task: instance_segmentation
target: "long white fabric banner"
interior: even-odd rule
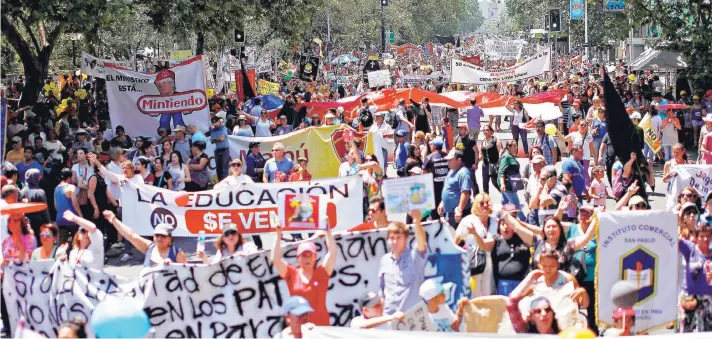
[[[162,127],[170,130],[178,126],[186,126],[194,123],[199,130],[204,131],[210,128],[208,101],[205,90],[205,78],[202,57],[198,56],[186,60],[175,66],[157,73],[150,74],[124,70],[106,63],[106,84],[111,122],[113,126],[121,125],[133,136],[156,136],[158,127]]]
[[[11,264],[6,268],[3,283],[3,293],[14,332],[20,316],[24,316],[27,327],[49,337],[57,337],[57,327],[63,322],[76,316],[88,321],[96,304],[109,297],[123,296],[140,300],[154,330],[155,338],[176,337],[213,338],[217,337],[270,338],[282,330],[282,305],[289,296],[288,288],[271,264],[269,250],[244,257],[235,256],[212,265],[171,265],[145,269],[137,280],[132,281],[67,263],[37,262],[22,264]],[[359,300],[366,291],[379,291],[379,265],[382,256],[388,252],[386,229],[337,236],[337,260],[329,284],[326,302],[333,326],[348,326],[352,318],[361,314]],[[455,284],[454,293],[448,296],[447,303],[451,308],[463,296],[469,297],[469,261],[466,254],[454,244],[448,226],[435,223],[425,226],[428,237],[428,260],[425,270],[425,279],[436,278]],[[296,265],[296,242],[284,247],[285,260]],[[326,253],[324,238],[315,241],[322,259]]]
[[[168,223],[176,227],[174,236],[196,236],[200,230],[208,234],[220,234],[224,224],[235,224],[241,234],[269,233],[274,231],[270,228],[270,216],[277,216],[279,195],[286,193],[303,193],[322,196],[335,205],[338,218],[336,229],[345,231],[363,222],[363,212],[362,208],[363,190],[361,176],[352,177],[317,180],[311,182],[261,183],[248,184],[237,187],[226,187],[200,192],[176,192],[149,185],[126,183],[122,190],[122,220],[140,235],[149,236],[153,234],[153,228],[160,223]]]
[[[534,55],[523,62],[507,68],[488,70],[455,58],[452,59],[451,76],[451,82],[456,83],[481,84],[487,84],[496,83],[526,79],[540,75],[550,70],[551,64],[551,49],[548,48]]]
[[[670,171],[676,173],[676,176],[670,179],[667,186],[667,194],[666,208],[669,209],[673,208],[677,203],[677,198],[680,191],[689,186],[693,187],[698,193],[704,201],[712,189],[712,165],[678,165],[670,167]]]
[[[135,63],[131,61],[121,61],[105,59],[98,58],[89,54],[85,52],[82,52],[82,58],[80,68],[82,73],[91,76],[99,78],[105,79],[106,74],[105,67],[105,63],[109,63],[122,68],[133,70],[135,65]]]
[[[500,40],[486,39],[484,42],[484,52],[486,56],[492,59],[499,60],[517,60],[521,56],[521,52],[524,44],[525,44],[525,40],[505,40],[507,41]]]
[[[597,282],[598,321],[612,326],[612,316],[616,307],[611,300],[611,290],[614,284],[621,280],[633,281],[638,287],[638,301],[635,305],[636,316],[635,331],[643,331],[676,320],[678,295],[678,247],[677,224],[674,214],[670,211],[655,210],[653,211],[635,211],[599,213],[599,225],[597,241],[597,262],[606,264],[597,266],[596,278]]]

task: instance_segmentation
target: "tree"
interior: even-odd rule
[[[39,92],[48,74],[49,65],[56,43],[64,31],[83,33],[110,21],[108,14],[117,12],[124,6],[122,1],[98,0],[83,0],[67,1],[45,0],[5,0],[3,4],[3,12],[1,18],[2,33],[18,55],[24,69],[25,83],[20,106],[31,105],[37,101]]]
[[[630,6],[634,9],[632,18],[636,23],[654,25],[659,28],[660,38],[656,43],[656,48],[679,52],[683,55],[688,65],[684,72],[695,88],[704,89],[712,87],[712,48],[712,6],[708,0],[630,0]]]

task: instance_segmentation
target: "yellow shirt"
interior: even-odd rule
[[[9,151],[6,156],[6,161],[11,162],[9,163],[16,164],[22,162],[24,159],[24,150],[22,147],[19,151],[15,151],[14,149]]]

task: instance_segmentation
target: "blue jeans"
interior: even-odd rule
[[[516,280],[503,280],[503,279],[497,281],[497,294],[503,296],[509,296],[509,295],[521,282],[522,281]]]
[[[528,154],[528,145],[527,134],[527,130],[515,125],[511,125],[511,131],[513,139],[514,140],[515,140],[518,144],[520,136],[522,139],[522,143],[525,155],[526,154]]]
[[[664,159],[666,162],[672,159],[672,146],[667,146],[663,145],[662,147],[664,152]]]
[[[179,113],[164,113],[160,115],[159,126],[161,128],[165,128],[170,131],[172,129],[170,125],[172,119],[174,127],[179,126],[186,126],[184,122],[182,113],[178,112]]]
[[[655,159],[655,154],[651,148],[649,147],[647,143],[644,144],[643,154],[645,158],[649,161],[654,161]]]
[[[515,205],[519,211],[518,212],[518,217],[521,221],[525,221],[526,217],[521,210],[521,206],[517,192],[507,191],[503,191],[501,192],[502,196],[502,204],[504,204],[511,203]]]

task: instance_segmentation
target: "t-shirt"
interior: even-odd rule
[[[480,129],[481,123],[480,121],[483,116],[484,118],[484,112],[479,106],[475,105],[470,107],[466,111],[468,129],[473,130]]]
[[[687,266],[685,270],[685,279],[686,283],[685,290],[689,295],[708,295],[712,294],[712,281],[707,280],[706,274],[712,271],[712,255],[706,257],[701,253],[697,247],[697,245],[686,239],[679,239],[679,252],[687,262]]]
[[[221,127],[211,129],[211,142],[213,142],[216,150],[226,149],[229,147],[229,143],[228,138],[229,132],[225,126],[219,126]],[[221,137],[224,137],[224,140],[220,141],[213,141],[213,139],[217,139]]]
[[[419,289],[425,278],[425,267],[427,260],[427,255],[426,251],[421,252],[414,248],[406,248],[399,258],[395,258],[392,252],[384,254],[381,258],[379,266],[379,271],[380,291],[384,298],[384,314],[390,315],[398,311],[406,312],[422,300],[418,294]]]
[[[281,161],[277,161],[274,157],[270,159],[265,163],[264,172],[268,174],[269,183],[286,181],[288,179],[288,175],[293,167],[293,163],[289,158],[284,157]],[[282,174],[285,177],[282,180]]]
[[[355,162],[351,164],[348,163],[348,162],[344,162],[340,164],[338,171],[338,177],[342,177],[355,176],[358,172],[357,165]]]
[[[302,296],[307,300],[314,311],[310,316],[310,321],[318,326],[330,326],[330,317],[326,305],[326,300],[330,276],[324,267],[320,265],[315,269],[310,281],[305,283],[299,275],[298,268],[292,265],[288,265],[286,274],[283,278],[286,282],[291,296]]]
[[[580,145],[583,149],[584,153],[582,160],[589,160],[592,156],[590,150],[590,145],[593,141],[593,137],[591,135],[588,131],[585,138],[577,131],[570,134],[572,140],[572,144],[576,145]]]
[[[154,179],[153,185],[157,187],[166,188],[167,190],[168,186],[168,181],[172,179],[172,177],[169,171],[165,170],[164,170],[162,174],[159,176],[155,176]],[[173,183],[174,186],[177,183]]]
[[[472,191],[472,186],[470,174],[470,169],[461,166],[457,171],[450,170],[446,177],[442,193],[442,199],[444,212],[448,213],[452,213],[458,205],[460,200],[460,196],[463,191]]]
[[[80,250],[76,248],[70,252],[68,261],[73,264],[80,263],[85,265],[89,268],[99,270],[103,270],[104,262],[104,250],[103,235],[101,231],[97,229],[93,232],[88,234],[91,242],[87,248],[83,250]]]
[[[445,158],[444,160],[445,154],[442,152],[436,151],[426,157],[423,166],[428,172],[433,174],[433,180],[436,185],[438,184],[442,185],[449,171],[448,162]]]
[[[437,332],[454,332],[451,326],[452,323],[456,321],[456,317],[450,308],[445,305],[440,305],[437,312],[433,313],[428,313],[434,325]]]
[[[607,145],[606,148],[604,155],[607,159],[614,159],[615,155],[615,153],[609,134],[607,134],[602,138],[602,143],[604,143]],[[600,150],[595,150],[598,151]]]
[[[397,144],[395,149],[394,160],[396,168],[397,169],[405,168],[406,164],[406,161],[408,157],[409,144],[408,142],[404,142],[404,143]]]
[[[365,328],[365,324],[366,318],[362,315],[360,315],[353,318],[350,323],[350,327],[356,329],[361,329]],[[392,328],[391,322],[389,321],[390,322],[385,322],[377,326],[373,327],[372,328],[372,329],[376,329],[391,330]]]
[[[89,178],[94,174],[94,171],[92,166],[86,165],[74,164],[71,169],[76,175],[78,181],[83,181],[84,183],[88,183]]]
[[[496,280],[523,280],[529,272],[529,263],[531,259],[531,252],[529,248],[517,235],[513,235],[509,240],[505,240],[501,235],[494,235],[495,245],[491,254],[494,270],[494,276]]]
[[[29,165],[25,165],[24,161],[17,164],[16,167],[18,171],[18,179],[21,183],[25,181],[25,174],[29,169],[33,168],[38,169],[41,173],[42,171],[42,166],[38,162],[33,160]]]
[[[577,161],[572,158],[567,158],[564,162],[562,166],[562,173],[571,175],[571,178],[573,185],[575,193],[579,199],[583,196],[583,192],[585,191],[585,181],[583,173],[584,171],[583,166]]]

